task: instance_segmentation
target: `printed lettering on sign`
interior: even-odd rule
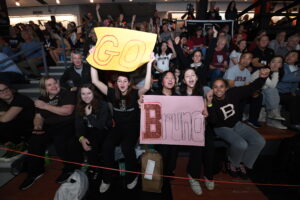
[[[181,145],[204,146],[204,138],[205,124],[204,117],[202,114],[204,107],[203,98],[194,96],[188,97],[176,96],[166,96],[144,95],[144,103],[141,110],[141,119],[140,144],[168,144]],[[182,104],[183,100],[186,104]]]
[[[148,33],[120,28],[104,27],[94,28],[97,36],[97,42],[94,53],[90,54],[87,59],[87,60],[93,67],[104,70],[113,70],[120,71],[129,72],[133,71],[144,64],[149,61],[150,54],[153,50],[156,40],[156,34]]]

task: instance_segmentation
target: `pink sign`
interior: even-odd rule
[[[164,144],[179,145],[200,146],[204,146],[205,117],[202,114],[204,107],[203,97],[198,96],[169,96],[149,95],[145,95],[141,111],[141,118],[140,141],[141,144]]]

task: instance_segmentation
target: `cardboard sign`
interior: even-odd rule
[[[168,96],[146,95],[144,97],[144,102],[141,109],[141,118],[140,141],[141,144],[168,144],[179,145],[200,146],[204,146],[205,119],[203,115],[204,103],[203,98],[199,96]]]
[[[104,70],[113,70],[117,71],[130,72],[135,70],[144,64],[149,61],[151,52],[152,52],[155,44],[157,35],[155,34],[132,30],[120,28],[103,27],[99,27],[95,29],[97,37],[97,41],[95,51],[94,53],[89,55],[87,59],[88,63],[92,65],[93,67]]]

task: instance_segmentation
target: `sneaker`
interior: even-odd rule
[[[281,122],[277,120],[269,119],[267,123],[268,126],[284,130],[288,129],[286,126],[282,125],[282,123]]]
[[[254,128],[259,128],[263,126],[257,121],[249,121],[248,119],[248,124]]]
[[[234,177],[238,177],[239,175],[239,170],[233,165],[229,162],[227,164],[227,171],[230,176]]]
[[[127,188],[131,190],[131,189],[135,188],[136,184],[137,186],[138,180],[138,176],[136,176],[136,177],[131,183],[127,184]]]
[[[210,190],[214,190],[215,188],[215,182],[213,180],[209,180],[204,176],[205,183],[204,181],[204,183],[207,189]]]
[[[266,122],[266,118],[267,116],[266,111],[264,107],[262,107],[260,112],[258,121],[261,122]]]
[[[64,170],[56,180],[56,183],[62,183],[66,181],[70,176],[72,173],[73,172],[64,172]]]
[[[271,119],[280,120],[285,121],[286,119],[281,116],[280,113],[279,109],[274,109],[268,112],[268,118]]]
[[[99,192],[102,193],[104,193],[109,189],[110,185],[111,184],[106,183],[102,180],[101,184],[99,188]]]
[[[201,187],[199,181],[195,180],[193,180],[191,175],[190,174],[186,175],[188,176],[189,179],[190,177],[189,181],[192,191],[197,195],[202,195],[203,192]]]
[[[33,183],[44,175],[44,173],[42,173],[36,176],[28,176],[19,187],[20,190],[25,190],[29,188]]]
[[[239,174],[242,179],[248,179],[248,173],[246,167],[242,164],[240,165]]]

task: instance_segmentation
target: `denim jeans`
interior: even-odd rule
[[[215,133],[221,138],[226,141],[230,145],[228,155],[229,160],[234,166],[238,167],[242,163],[247,167],[251,169],[264,146],[265,146],[265,139],[255,130],[249,126],[239,121],[232,128],[228,127],[224,127],[214,128]]]
[[[263,105],[267,106],[266,107],[267,112],[268,111],[279,108],[280,98],[279,93],[277,89],[278,88],[267,88],[262,90],[263,96]]]

